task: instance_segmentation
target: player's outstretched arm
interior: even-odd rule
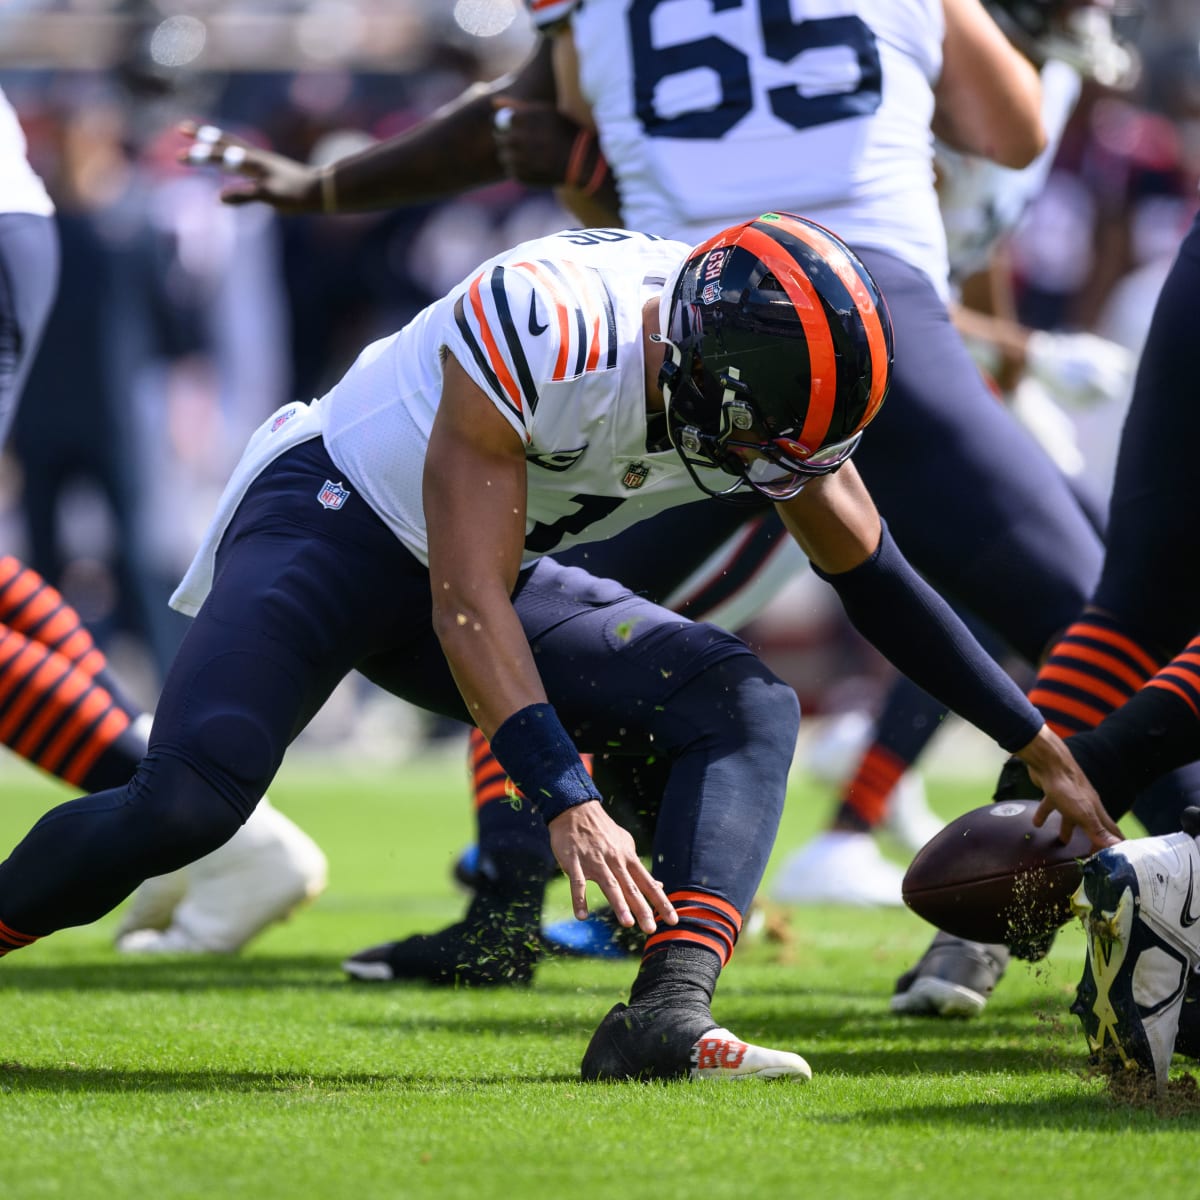
[[[502,766],[522,792],[537,804],[547,822],[553,851],[569,880],[576,917],[587,916],[586,880],[596,881],[622,925],[638,924],[647,934],[655,930],[655,910],[670,924],[675,920],[673,907],[639,858],[633,837],[608,816],[573,743],[549,704],[530,647],[511,600],[523,554],[526,518],[526,465],[521,437],[451,354],[445,361],[443,392],[431,434],[423,477],[423,500],[427,527],[434,628],[465,703]]]
[[[543,39],[525,64],[516,71],[484,85],[475,86],[410,130],[319,169],[255,146],[213,125],[184,124],[180,130],[190,141],[179,157],[192,165],[215,165],[238,181],[222,191],[222,199],[229,204],[264,202],[284,213],[354,212],[390,208],[440,198],[504,179],[505,173],[493,135],[494,98],[500,94],[531,101],[554,100],[554,85],[549,44]]]
[[[941,597],[913,570],[889,535],[852,462],[833,474],[814,481],[798,497],[777,506],[786,526],[810,558],[817,573],[834,586],[851,621],[902,673],[997,741],[1004,748],[1023,757],[1045,789],[1046,806],[1062,811],[1065,838],[1077,823],[1099,848],[1117,841],[1120,835],[1090,784],[1063,745],[1010,677],[992,660]]]

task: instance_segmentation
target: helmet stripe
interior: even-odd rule
[[[751,252],[776,276],[792,303],[803,327],[810,360],[810,398],[803,426],[796,439],[814,451],[822,445],[830,428],[838,392],[838,369],[831,332],[823,304],[811,281],[793,256],[763,228],[754,223],[739,229],[736,244]]]
[[[885,397],[889,380],[891,355],[881,316],[872,296],[853,262],[848,259],[839,245],[814,223],[801,222],[783,213],[772,213],[775,218],[767,227],[782,228],[812,248],[831,268],[846,288],[855,305],[867,339],[871,364],[871,387],[865,411],[855,431],[864,428],[876,414]]]

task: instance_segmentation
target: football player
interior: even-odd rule
[[[546,36],[519,75],[467,95],[430,123],[319,171],[261,152],[208,126],[197,131],[191,161],[218,163],[244,177],[225,194],[233,202],[265,200],[285,211],[345,211],[410,201],[504,175],[505,132],[524,117],[524,104],[551,98],[576,128],[567,197],[577,204],[619,201],[623,223],[690,240],[713,231],[740,213],[783,201],[822,220],[848,237],[893,299],[901,347],[892,402],[860,464],[907,553],[925,574],[991,624],[1031,663],[1078,608],[1099,571],[1100,541],[1043,451],[996,405],[949,323],[945,240],[933,187],[931,125],[951,143],[1020,167],[1042,148],[1036,74],[974,0],[846,1],[811,12],[748,1],[710,15],[712,27],[677,29],[664,22],[668,6],[648,0],[628,5],[563,1],[530,6]],[[536,824],[493,799],[479,808],[483,859],[494,867],[464,926],[355,955],[347,969],[373,977],[466,978],[470,971],[446,969],[474,957],[488,960],[476,981],[527,977],[549,859]],[[641,569],[663,577],[667,546],[698,563],[719,549],[727,529],[705,540],[692,520],[680,537],[660,536],[654,557],[610,565],[600,557],[617,545],[588,548],[588,566],[639,587]],[[786,540],[770,514],[758,514],[774,562],[785,566]],[[722,580],[725,598],[745,579],[735,573]],[[495,945],[497,927],[511,931],[507,946]],[[501,781],[486,794],[504,795]]]
[[[150,717],[124,694],[75,610],[34,571],[8,555],[0,556],[0,743],[75,788],[96,791],[128,781],[145,751]],[[125,916],[117,945],[126,950],[170,949],[231,952],[324,887],[325,858],[307,835],[267,803],[229,844],[169,880],[153,881]],[[53,301],[59,270],[59,247],[52,200],[28,161],[24,135],[12,105],[0,91],[0,341],[0,444],[4,443]],[[250,881],[243,865],[248,854],[257,862]]]
[[[143,880],[191,861],[226,841],[260,799],[291,741],[351,669],[426,709],[477,723],[507,773],[539,809],[580,918],[587,914],[586,881],[597,882],[622,925],[637,924],[648,937],[630,998],[602,1019],[581,1062],[583,1079],[809,1077],[801,1056],[743,1043],[711,1016],[713,991],[766,865],[782,807],[799,717],[795,696],[732,634],[690,621],[548,554],[603,538],[696,496],[767,499],[855,622],[898,667],[1021,757],[1071,829],[1078,821],[1099,848],[1119,839],[1093,791],[1036,710],[901,556],[850,461],[889,391],[894,336],[883,299],[867,267],[835,236],[806,219],[774,211],[714,235],[698,246],[617,230],[566,230],[490,259],[398,333],[370,345],[325,398],[282,407],[253,436],[173,604],[196,617],[164,684],[148,753],[128,785],[64,804],[44,815],[0,867],[0,949],[12,952],[61,927],[96,920]],[[654,878],[640,860],[632,837],[606,814],[579,750],[662,756],[671,765],[655,823]]]
[[[1121,439],[1111,503],[1109,538],[1102,576],[1088,606],[1056,644],[1040,671],[1031,695],[1091,778],[1102,782],[1104,804],[1113,817],[1129,812],[1135,799],[1159,774],[1200,757],[1200,566],[1188,550],[1200,535],[1200,511],[1190,448],[1200,434],[1191,366],[1195,308],[1200,299],[1200,216],[1183,240],[1156,304]],[[1088,959],[1073,1009],[1081,1019],[1091,1051],[1146,1070],[1164,1088],[1173,1051],[1200,1058],[1200,926],[1194,894],[1199,865],[1200,814],[1191,809],[1181,831],[1126,842],[1089,860],[1074,904],[1088,931]],[[1012,789],[1021,787],[1017,771],[1008,773]]]

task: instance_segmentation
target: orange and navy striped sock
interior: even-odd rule
[[[511,804],[522,795],[512,783],[491,751],[489,742],[478,728],[472,728],[469,733],[468,755],[474,806],[477,811],[494,802],[503,801]]]
[[[844,787],[834,825],[840,829],[857,829],[866,831],[876,828],[882,821],[885,815],[889,796],[910,765],[907,761],[880,743],[874,742],[863,756],[856,771]]]
[[[1154,675],[1161,663],[1152,651],[1128,633],[1116,619],[1103,614],[1089,613],[1072,625],[1059,640],[1040,669],[1029,693],[1030,700],[1044,715],[1049,726],[1063,737],[1097,726],[1108,714],[1120,707]]]
[[[1165,773],[1195,761],[1200,743],[1200,640],[1198,636],[1135,695],[1095,728],[1081,732],[1067,739],[1068,748],[1099,793],[1111,815],[1120,816],[1129,810],[1140,793]]]
[[[141,738],[130,730],[137,713],[129,713],[102,684],[66,656],[15,630],[0,624],[0,742],[40,768],[89,792],[128,781],[142,756]]]
[[[717,955],[721,968],[730,960],[742,926],[742,914],[729,902],[714,894],[691,887],[671,892],[667,896],[675,907],[679,920],[677,925],[671,926],[659,922],[655,932],[647,939],[643,955],[644,961],[656,953],[670,947],[689,945],[701,947]]]
[[[1159,688],[1172,693],[1182,700],[1195,718],[1200,722],[1200,636],[1190,642],[1187,647],[1147,682],[1147,688]],[[1200,747],[1200,733],[1194,744]]]
[[[26,935],[12,929],[2,921],[0,921],[0,958],[11,952],[25,947],[38,940],[36,936]]]
[[[105,659],[73,608],[67,604],[57,590],[45,582],[39,574],[21,563],[11,555],[0,556],[0,623],[56,651],[88,674],[95,675],[106,667]]]

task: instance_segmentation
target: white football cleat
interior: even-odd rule
[[[1140,1069],[1153,1076],[1159,1093],[1165,1089],[1188,984],[1200,961],[1200,851],[1193,836],[1180,834],[1128,840],[1093,855],[1085,864],[1082,882],[1071,900],[1074,912],[1083,919],[1087,937],[1087,961],[1071,1011],[1080,1017],[1091,1053],[1101,1059],[1113,1054],[1126,1068]]]
[[[704,1035],[692,1046],[690,1078],[697,1080],[785,1079],[806,1082],[812,1079],[811,1068],[805,1059],[796,1053],[762,1047],[746,1043],[724,1028],[715,1028]]]
[[[134,894],[117,934],[116,949],[128,953],[235,953],[271,924],[284,920],[301,905],[316,898],[326,888],[327,858],[313,840],[263,798],[238,832],[220,848],[177,872],[147,880]]]
[[[798,850],[789,855],[775,875],[770,894],[775,901],[792,904],[838,904],[862,906],[902,906],[903,869],[883,856],[871,833],[831,832],[820,834]]]
[[[798,1054],[747,1044],[726,1029],[713,1026],[710,1012],[693,1008],[649,1011],[618,1004],[609,1011],[594,1033],[581,1063],[581,1078],[588,1082],[609,1082],[625,1080],[674,1079],[729,1081],[752,1079],[806,1082],[813,1076],[809,1064]]]

